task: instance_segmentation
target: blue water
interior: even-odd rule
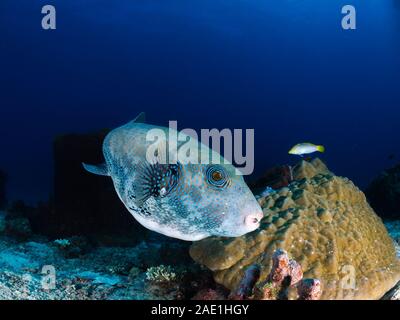
[[[57,8],[57,31],[41,30],[41,7],[49,1],[29,0],[0,0],[0,167],[9,173],[9,197],[32,201],[48,198],[52,183],[52,141],[55,135],[67,132],[85,132],[104,127],[115,127],[133,118],[141,111],[146,111],[149,122],[165,125],[171,120],[177,120],[181,128],[255,128],[256,174],[275,164],[294,163],[297,159],[286,153],[294,143],[309,141],[325,144],[327,151],[322,157],[336,174],[347,176],[362,188],[381,170],[395,163],[387,155],[396,154],[399,161],[400,74],[400,0],[376,0],[350,1],[357,8],[357,30],[344,31],[341,27],[341,7],[348,3],[343,1],[291,0],[268,1],[254,0],[79,0],[50,1]]]

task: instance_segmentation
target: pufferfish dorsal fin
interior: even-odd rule
[[[145,123],[146,119],[146,117],[145,112],[141,112],[136,118],[131,121],[131,123]]]
[[[85,170],[93,174],[98,175],[106,176],[110,176],[107,166],[105,163],[97,165],[93,165],[82,163],[83,166]]]

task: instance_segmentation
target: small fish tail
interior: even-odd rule
[[[319,147],[318,145],[316,149],[318,149],[316,150],[322,153],[325,152],[325,147],[322,145],[319,145]]]

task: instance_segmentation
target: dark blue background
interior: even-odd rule
[[[275,164],[292,163],[297,160],[286,153],[296,142],[309,141],[324,144],[327,150],[323,157],[335,173],[349,177],[362,187],[377,173],[393,163],[388,160],[388,154],[398,153],[400,108],[400,2],[396,0],[376,0],[350,1],[357,9],[357,31],[344,31],[341,27],[341,7],[349,3],[344,1],[295,0],[85,0],[42,1],[26,0],[0,0],[0,165],[10,176],[9,192],[11,197],[29,200],[46,199],[51,189],[52,177],[52,161],[51,144],[55,135],[67,132],[84,132],[104,127],[115,127],[133,118],[141,111],[146,111],[149,122],[164,125],[170,120],[178,120],[181,128],[254,128],[256,136],[256,169],[258,173]],[[57,8],[57,31],[41,30],[41,6],[52,3]]]

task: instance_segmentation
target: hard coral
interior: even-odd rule
[[[174,269],[170,266],[160,265],[161,266],[151,267],[146,271],[146,279],[152,282],[163,283],[172,282],[177,280],[178,279],[178,275]]]
[[[75,236],[65,239],[58,239],[54,241],[54,244],[59,248],[66,258],[75,258],[85,254],[90,250],[91,246],[87,240],[85,239],[87,238],[76,236]]]
[[[267,278],[272,267],[271,256],[278,249],[283,249],[302,266],[304,277],[320,279],[323,290],[321,299],[379,299],[400,280],[400,263],[396,255],[394,244],[382,222],[369,205],[364,195],[349,179],[333,175],[319,159],[308,162],[303,161],[296,166],[293,173],[296,181],[272,194],[259,200],[264,212],[264,217],[258,230],[237,238],[211,237],[195,243],[191,246],[190,253],[195,261],[204,265],[213,271],[216,282],[232,290],[236,288],[242,279],[246,268],[254,263],[260,265],[261,271],[257,284],[264,282]],[[289,297],[295,294],[289,289]],[[350,277],[355,281],[347,281]]]
[[[298,298],[302,300],[316,300],[320,298],[321,294],[321,287],[319,279],[302,279],[303,274],[300,264],[290,258],[284,250],[277,249],[272,256],[272,268],[266,280],[261,282],[256,285],[260,275],[260,266],[256,265],[252,265],[246,269],[245,273],[237,288],[232,291],[229,298],[236,300],[250,299],[263,300],[284,300],[288,299],[288,288],[297,286],[298,294]]]

